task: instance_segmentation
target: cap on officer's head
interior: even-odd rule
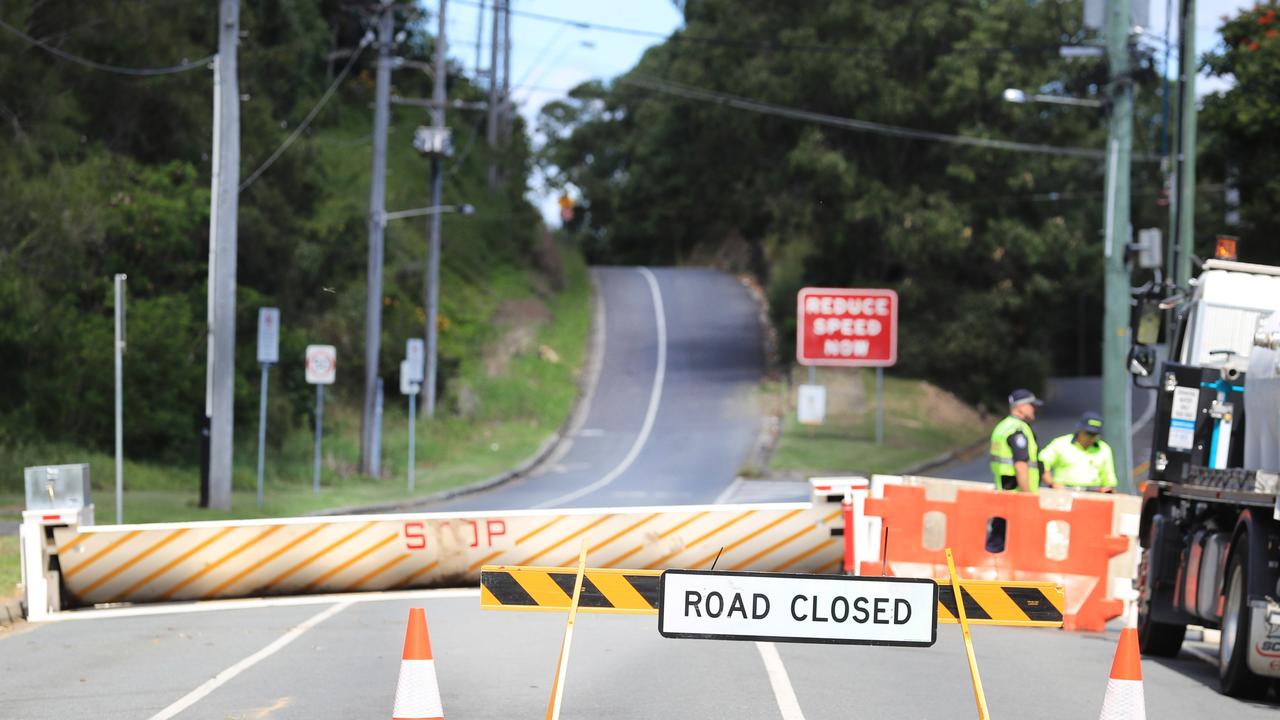
[[[1083,432],[1096,435],[1102,433],[1103,420],[1101,415],[1095,412],[1086,412],[1081,417],[1076,427],[1076,432]]]
[[[1013,391],[1008,397],[1008,401],[1010,408],[1025,404],[1031,404],[1038,407],[1043,405],[1043,401],[1037,398],[1030,390],[1020,388]]]

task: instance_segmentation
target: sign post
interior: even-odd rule
[[[416,398],[420,388],[422,370],[421,355],[418,356],[419,360],[416,366],[418,370],[416,377],[413,371],[414,366],[411,351],[408,358],[400,363],[400,390],[402,394],[407,396],[409,408],[408,421],[408,430],[409,434],[408,443],[407,487],[409,493],[414,492],[415,482],[415,448],[416,432],[415,428],[416,414]]]
[[[261,307],[258,315],[257,358],[261,366],[259,431],[258,437],[257,478],[257,507],[262,508],[264,500],[264,469],[269,366],[278,362],[279,354],[279,308]]]
[[[898,331],[898,298],[895,291],[886,289],[819,288],[808,287],[800,290],[797,301],[797,334],[796,341],[797,363],[810,367],[821,366],[876,367],[876,444],[883,444],[883,368],[896,364]]]
[[[931,579],[796,575],[770,573],[674,570],[663,571],[659,585],[659,633],[666,638],[686,638],[923,647],[933,646],[937,638],[939,592],[937,583]]]
[[[115,394],[115,444],[116,486],[115,507],[117,524],[123,524],[123,357],[126,343],[125,326],[126,318],[125,312],[126,274],[114,274],[114,372]]]
[[[306,382],[316,385],[315,442],[313,485],[313,493],[319,494],[321,468],[324,386],[333,384],[336,378],[336,348],[331,345],[309,345],[306,349]]]

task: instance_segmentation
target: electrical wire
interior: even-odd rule
[[[240,184],[238,192],[242,192],[256,181],[301,135],[331,98],[341,84],[345,79],[365,48],[370,44],[371,38],[366,34],[341,71],[315,105],[307,114],[303,120],[270,156]]]
[[[618,82],[639,88],[694,100],[704,101],[753,112],[887,136],[1009,151],[1084,158],[1097,160],[1105,158],[1105,151],[1098,149],[1049,145],[951,134],[914,129],[808,111],[694,87],[640,75],[622,77]],[[1132,159],[1150,161],[1151,157],[1135,154]]]
[[[511,9],[511,15],[548,23],[565,25],[584,30],[591,30],[684,43],[725,46],[764,51],[830,53],[853,54],[902,54],[902,50],[891,48],[879,48],[818,43],[805,44],[800,43],[763,42],[710,36],[690,35],[683,33],[671,33],[592,22],[528,11]],[[1051,51],[1056,54],[1062,43],[1038,45],[987,47],[951,47],[948,52],[994,53],[1005,52]],[[471,0],[452,0],[456,3],[475,8],[480,4]]]
[[[12,25],[0,20],[0,27],[34,45],[60,58],[95,70],[136,77],[153,77],[180,73],[203,67],[216,58],[216,54],[212,54],[197,60],[185,62],[170,67],[150,68],[130,68],[101,63],[72,54],[28,35]]]

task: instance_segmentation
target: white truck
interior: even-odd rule
[[[1188,294],[1140,302],[1130,366],[1140,385],[1158,393],[1148,480],[1144,489],[1140,526],[1142,553],[1137,579],[1139,637],[1144,655],[1173,656],[1179,653],[1188,624],[1221,629],[1217,669],[1222,693],[1253,697],[1265,693],[1272,678],[1280,678],[1280,474],[1280,268],[1223,260],[1206,261]],[[1170,326],[1169,359],[1156,370],[1154,345],[1162,317]]]

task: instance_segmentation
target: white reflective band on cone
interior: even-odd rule
[[[1146,720],[1142,680],[1109,679],[1102,709],[1099,720]]]
[[[406,659],[401,661],[401,666],[393,712],[393,720],[443,720],[443,712],[433,660],[414,660]]]

